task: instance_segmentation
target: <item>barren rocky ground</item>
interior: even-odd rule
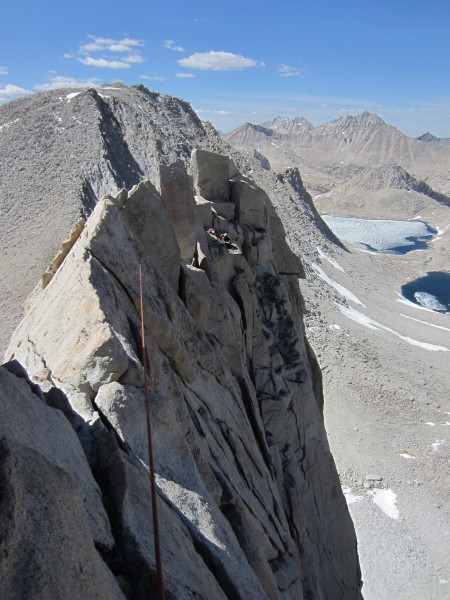
[[[366,600],[394,598],[398,600],[444,599],[450,596],[450,504],[449,500],[450,484],[450,317],[406,303],[399,297],[400,285],[431,269],[448,269],[449,236],[447,232],[427,250],[413,252],[403,256],[370,254],[349,246],[349,252],[329,246],[308,261],[307,280],[301,285],[308,311],[306,319],[308,337],[317,355],[323,374],[326,428],[357,532]],[[442,227],[450,212],[441,211],[433,224]]]

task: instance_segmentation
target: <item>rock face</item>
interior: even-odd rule
[[[123,187],[130,189],[145,177],[158,180],[160,163],[169,164],[181,159],[188,165],[193,145],[214,147],[200,121],[187,103],[172,97],[151,92],[142,86],[122,87],[96,89],[60,90],[34,95],[0,106],[0,125],[10,124],[0,129],[0,249],[3,259],[0,268],[1,293],[0,302],[0,317],[3,324],[0,336],[0,353],[4,352],[10,336],[22,317],[20,308],[30,291],[58,253],[60,244],[81,218],[87,218],[96,204],[104,195],[117,192]]]
[[[298,278],[303,272],[299,259],[286,246],[283,229],[265,192],[237,170],[230,158],[197,149],[192,157],[193,182],[180,162],[159,169],[159,177],[100,200],[79,237],[46,287],[34,293],[26,316],[14,334],[0,372],[1,417],[0,467],[6,490],[0,499],[2,529],[0,563],[3,588],[14,598],[142,598],[151,594],[156,582],[152,535],[139,312],[139,267],[143,266],[145,332],[149,371],[166,598],[319,599],[360,599],[360,578],[354,531],[326,438],[321,411],[320,371],[304,336]],[[13,589],[28,556],[32,567],[22,588]],[[45,531],[36,525],[45,520]]]

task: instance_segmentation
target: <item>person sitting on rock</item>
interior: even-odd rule
[[[230,237],[226,233],[222,233],[219,237],[222,242],[224,242],[227,248],[231,248],[234,247]]]

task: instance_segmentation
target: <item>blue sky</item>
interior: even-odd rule
[[[450,2],[446,0],[289,0],[266,3],[229,0],[220,4],[209,1],[98,0],[58,3],[52,0],[38,2],[4,2],[1,12],[3,26],[0,38],[0,103],[24,94],[59,87],[100,84],[107,82],[142,83],[152,90],[175,95],[189,101],[202,119],[209,120],[222,131],[229,131],[245,121],[260,123],[277,115],[304,116],[315,125],[343,116],[369,110],[413,137],[429,131],[440,137],[450,137]]]

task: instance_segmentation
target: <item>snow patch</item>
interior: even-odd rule
[[[371,319],[362,313],[350,307],[345,306],[337,303],[337,305],[341,313],[348,318],[362,325],[374,330],[379,329],[374,324]]]
[[[432,446],[434,452],[436,452],[440,446],[444,443],[444,440],[438,440],[432,444],[431,443],[431,448]]]
[[[435,423],[431,422],[426,422],[425,424],[429,426],[435,426]]]
[[[4,128],[8,128],[15,123],[17,123],[20,119],[18,118],[10,122],[8,122],[2,125],[0,125],[0,131]]]
[[[344,297],[353,302],[360,305],[365,308],[367,307],[350,291],[327,275],[320,266],[313,262],[312,265],[313,268],[319,276],[322,279],[337,291]]]
[[[401,297],[396,300],[399,302],[408,306],[421,310],[423,310],[434,313],[431,309],[421,306],[406,299],[399,293],[396,294]]]
[[[433,243],[438,240],[440,239],[450,226],[449,224],[442,229],[438,227],[436,227],[437,231],[438,232],[436,236],[433,237],[432,242]]]
[[[66,98],[66,99],[69,104],[71,100],[80,94],[82,93],[80,92],[73,92],[68,94],[67,93]]]
[[[341,313],[348,318],[365,326],[370,329],[377,330],[384,330],[394,335],[412,345],[430,351],[449,351],[448,347],[439,346],[415,340],[412,338],[405,336],[394,330],[374,320],[353,308],[336,303]]]
[[[374,503],[389,517],[397,521],[401,517],[398,509],[396,505],[396,494],[390,489],[385,490],[383,489],[376,489],[376,490],[368,492],[372,497]]]
[[[310,332],[317,332],[321,330],[321,327],[316,325],[315,325],[305,328]]]
[[[439,301],[435,296],[429,293],[420,291],[413,294],[418,304],[426,308],[428,308],[434,311],[441,312],[446,312],[447,308],[442,304]]]
[[[335,268],[340,271],[345,272],[345,271],[334,258],[325,253],[320,247],[321,246],[317,246],[317,250],[320,257],[326,260]]]
[[[334,330],[341,330],[341,326],[337,324],[330,324],[329,329]]]
[[[399,456],[403,457],[403,458],[412,460],[416,460],[416,457],[408,454],[406,453],[400,453]]]
[[[363,496],[359,496],[352,493],[352,488],[343,488],[343,490],[342,490],[348,506],[357,502],[363,499]]]
[[[402,317],[407,318],[426,325],[447,331],[450,331],[450,328],[449,328],[431,323],[427,322],[411,317],[407,315],[401,314]]]

